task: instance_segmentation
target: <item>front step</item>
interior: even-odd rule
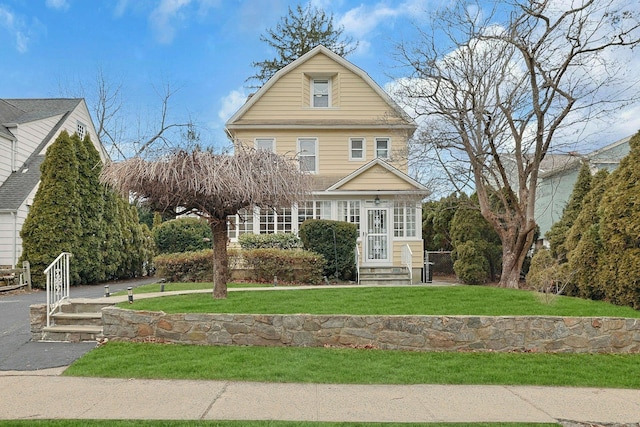
[[[407,269],[403,267],[369,267],[360,269],[360,278],[359,283],[363,285],[410,285],[411,281]]]
[[[85,299],[79,299],[75,301],[73,300],[60,306],[60,311],[52,315],[52,326],[42,328],[42,335],[40,340],[45,341],[55,341],[72,342],[95,341],[103,338],[102,316],[101,312],[102,308],[113,305],[115,303],[106,303],[96,302]]]
[[[43,328],[41,341],[79,342],[94,341],[101,339],[103,335],[103,330],[102,326],[92,325],[55,325]]]

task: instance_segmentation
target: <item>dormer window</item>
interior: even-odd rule
[[[76,132],[80,138],[80,139],[84,139],[86,132],[86,127],[83,123],[79,122],[77,122],[77,127]]]
[[[330,80],[326,78],[317,78],[312,80],[312,106],[315,108],[326,108],[330,106],[330,101],[329,97],[330,89]]]

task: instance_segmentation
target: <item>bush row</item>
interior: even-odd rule
[[[322,256],[312,252],[300,250],[263,249],[241,250],[228,249],[229,261],[229,268],[247,267],[246,280],[261,282],[272,282],[275,276],[279,282],[318,284],[322,282],[325,261]],[[213,276],[213,249],[206,249],[198,251],[168,254],[163,254],[154,258],[154,262],[157,269],[157,275],[170,281],[189,282],[202,282],[211,281]]]

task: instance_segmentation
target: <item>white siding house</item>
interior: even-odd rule
[[[88,133],[102,158],[106,160],[108,155],[98,140],[86,103],[83,99],[0,99],[0,266],[15,266],[22,252],[22,242],[20,236],[20,231],[33,201],[40,179],[40,166],[43,161],[48,147],[64,129],[71,134],[77,132],[83,136]]]

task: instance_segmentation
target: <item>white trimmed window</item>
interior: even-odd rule
[[[366,144],[364,138],[349,138],[349,159],[353,161],[360,161],[365,160],[365,148]]]
[[[338,208],[338,220],[352,223],[356,224],[358,232],[360,228],[360,201],[338,201],[337,210]]]
[[[256,138],[254,143],[255,145],[255,149],[258,150],[262,150],[271,152],[275,152],[275,139],[273,138]]]
[[[415,203],[396,202],[394,205],[394,237],[416,237],[416,210]]]
[[[86,127],[83,123],[79,122],[77,122],[77,125],[76,132],[80,138],[80,139],[84,139],[86,132]]]
[[[304,172],[317,173],[318,169],[317,142],[317,138],[298,138],[298,154],[300,166],[300,170]]]
[[[390,139],[385,137],[386,138],[375,138],[375,148],[376,158],[389,159],[390,157]]]
[[[326,108],[330,106],[330,79],[326,78],[314,78],[311,82],[311,96],[312,98],[311,103],[312,107],[317,108]]]
[[[237,215],[229,216],[227,217],[228,227],[228,234],[229,238],[238,238],[240,235],[248,233],[253,233],[254,215],[253,210],[241,209]]]

